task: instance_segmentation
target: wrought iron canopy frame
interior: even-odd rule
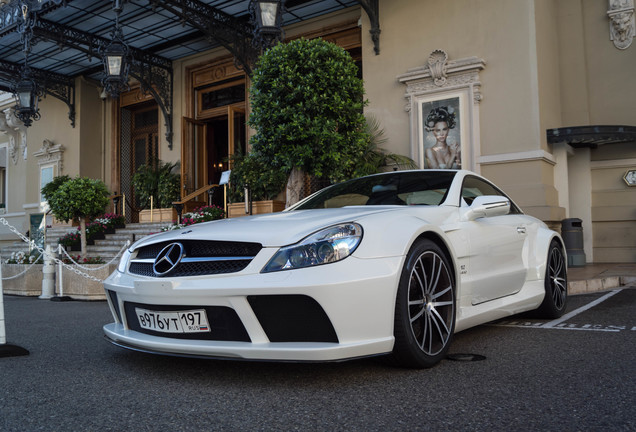
[[[374,45],[374,51],[377,56],[380,52],[380,33],[381,33],[379,21],[379,0],[356,0],[361,6],[367,14],[368,18],[369,18],[371,27],[369,31]]]
[[[254,26],[247,14],[237,17],[224,12],[199,0],[148,0],[153,10],[160,8],[170,13],[197,30],[213,44],[218,43],[232,53],[238,66],[250,75],[260,52],[259,48],[253,46]],[[66,6],[74,0],[11,0],[0,6],[0,38],[11,33],[20,33],[20,26],[23,21],[23,5],[27,5],[32,20],[33,44],[41,40],[54,41],[61,48],[70,48],[84,53],[90,58],[101,60],[100,49],[110,43],[109,39],[41,18],[44,14]],[[130,76],[139,81],[143,91],[150,93],[158,104],[164,116],[167,141],[172,149],[173,81],[172,61],[148,51],[129,45],[131,59]],[[33,69],[36,80],[41,83],[46,92],[65,102],[69,107],[69,117],[74,126],[75,112],[75,96],[74,77],[67,77],[42,70]],[[359,4],[369,17],[375,53],[379,55],[379,0],[353,0]],[[14,64],[5,61],[0,63],[0,77],[9,78],[14,71]],[[81,74],[96,73],[97,68],[81,72]]]
[[[252,44],[253,28],[246,19],[238,19],[197,0],[150,0],[153,9],[160,7],[178,17],[203,33],[210,42],[216,41],[232,53],[240,67],[250,76],[252,66],[257,60],[259,52]]]
[[[172,144],[173,74],[172,61],[140,49],[129,47],[131,62],[130,75],[141,84],[142,91],[150,93],[158,104],[164,116],[166,131],[166,138],[171,149]],[[54,41],[59,45],[68,47],[82,52],[101,61],[100,50],[109,44],[111,40],[86,32],[82,31],[43,19],[39,19],[33,29],[35,38]]]
[[[33,78],[40,84],[45,96],[48,94],[60,100],[66,104],[69,109],[68,116],[72,127],[75,127],[75,82],[73,78],[48,71],[45,71],[31,67],[30,70]],[[0,60],[0,80],[7,82],[12,82],[16,76],[20,76],[22,69],[22,65],[10,62]],[[0,85],[0,89],[7,92],[13,91],[9,86]]]

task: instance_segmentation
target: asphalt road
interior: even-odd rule
[[[29,349],[29,356],[0,358],[0,431],[212,431],[216,430],[383,431],[636,431],[636,287],[611,293],[600,293],[570,297],[569,310],[576,314],[559,323],[518,317],[457,333],[450,352],[484,355],[484,361],[444,361],[430,370],[397,369],[372,359],[326,364],[287,364],[188,359],[141,354],[116,347],[103,340],[101,327],[111,319],[105,302],[54,302],[31,298],[4,296],[8,342]]]

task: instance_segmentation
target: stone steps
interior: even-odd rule
[[[87,255],[90,257],[101,257],[104,261],[109,261],[119,253],[127,241],[132,242],[153,233],[159,232],[163,226],[169,225],[165,223],[135,223],[127,224],[125,228],[119,229],[113,234],[106,234],[104,240],[95,240],[95,245],[87,245]],[[51,246],[52,250],[57,250],[58,244],[58,239],[68,233],[76,231],[77,227],[56,227],[47,229],[46,244]],[[28,252],[28,245],[21,241],[16,241],[11,245],[3,247],[0,251],[0,255],[4,261],[10,257],[13,252]],[[68,251],[69,255],[74,256],[78,255],[80,251]]]

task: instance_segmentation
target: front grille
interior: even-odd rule
[[[167,241],[144,246],[138,250],[136,256],[131,262],[129,272],[135,274],[150,277],[158,277],[163,276],[178,277],[232,273],[238,272],[245,269],[262,248],[259,243],[211,241],[184,240],[186,241]],[[183,245],[183,255],[179,263],[170,271],[160,275],[156,274],[153,268],[155,260],[162,250],[168,246],[177,243]]]

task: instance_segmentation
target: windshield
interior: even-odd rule
[[[415,171],[395,172],[364,177],[331,186],[320,191],[295,207],[291,210],[334,208],[349,206],[394,205],[438,205],[443,202],[456,172],[452,171],[439,171],[428,170],[424,171]]]

